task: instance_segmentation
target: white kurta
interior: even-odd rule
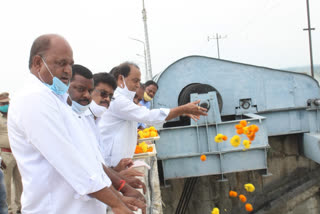
[[[95,120],[93,115],[90,110],[88,110],[84,112],[84,119],[86,122],[86,124],[91,133],[93,133],[96,139],[97,139],[96,143],[96,147],[99,151],[99,153],[101,156],[102,158],[102,154],[100,146],[100,140],[101,140],[99,131],[97,123],[97,119],[98,121],[100,118],[100,117]],[[105,161],[103,157],[103,161],[106,166],[108,165],[105,162]]]
[[[12,151],[16,159],[22,177],[23,191],[21,200],[22,204],[22,213],[27,214],[58,214],[62,213],[73,214],[104,214],[106,206],[97,200],[86,195],[98,191],[111,184],[111,182],[104,172],[102,166],[102,158],[95,150],[90,141],[95,141],[94,135],[88,135],[81,124],[83,121],[70,107],[65,104],[65,96],[57,96],[34,76],[32,74],[28,83],[21,93],[12,99],[8,116],[8,129],[10,142]]]
[[[115,100],[111,102],[108,110],[103,114],[101,119],[98,124],[101,138],[100,145],[101,150],[106,163],[109,166],[116,166],[122,158],[132,158],[134,154],[135,148],[137,141],[137,123],[140,122],[145,123],[150,125],[163,123],[171,110],[169,109],[156,109],[150,110],[143,106],[139,106],[133,103],[132,97],[125,93],[123,89],[116,88],[114,96]]]

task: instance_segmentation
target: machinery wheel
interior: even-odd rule
[[[207,84],[195,83],[194,83],[187,86],[180,92],[178,100],[178,106],[186,104],[190,102],[190,96],[192,93],[196,93],[201,94],[207,93],[211,91],[215,91],[217,94],[218,103],[220,112],[221,112],[223,104],[222,98],[220,93],[213,87]],[[190,119],[187,117],[180,117],[180,121],[181,121],[183,125],[190,125]]]

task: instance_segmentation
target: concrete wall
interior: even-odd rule
[[[239,193],[244,193],[247,197],[249,202],[253,204],[255,210],[251,213],[264,214],[320,214],[320,196],[319,192],[320,184],[320,166],[300,155],[299,147],[301,136],[299,135],[284,136],[270,137],[269,142],[271,147],[268,153],[268,171],[273,175],[267,177],[263,176],[265,171],[251,171],[226,174],[227,182],[217,182],[222,177],[217,175],[200,177],[197,181],[186,212],[188,214],[210,214],[213,207],[220,207],[220,214],[238,214],[247,213],[244,208],[244,204],[237,199],[231,199],[228,195],[230,189],[235,190]],[[175,213],[184,185],[186,179],[177,179],[168,181],[169,186],[162,188],[161,192],[164,205],[164,213],[167,214]],[[250,182],[256,186],[256,191],[250,194],[245,192],[243,185]]]

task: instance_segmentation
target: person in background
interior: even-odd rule
[[[132,102],[137,90],[140,87],[141,75],[139,68],[136,64],[127,62],[125,62],[118,66],[115,76],[117,80],[118,86],[114,93],[115,100],[111,102],[109,109],[104,113],[98,125],[99,126],[103,156],[107,165],[112,167],[117,165],[122,158],[132,158],[136,147],[137,139],[137,129],[138,121],[149,125],[156,124],[161,124],[183,114],[188,114],[192,118],[196,120],[199,119],[200,115],[207,115],[206,110],[197,105],[200,101],[193,102],[171,109],[154,109],[150,110],[143,106],[139,106]]]
[[[139,101],[142,101],[145,91],[145,85],[142,83],[140,83],[140,87],[138,88],[134,97],[133,102],[138,105],[140,105],[142,104],[138,104],[141,102]]]
[[[7,132],[7,123],[6,119],[7,118],[2,115],[7,115],[8,110],[9,98],[9,94],[7,93],[1,93],[0,96],[0,141],[7,140],[8,137]],[[0,157],[0,164],[1,162],[0,169],[1,167],[0,174],[0,214],[8,214],[8,207],[6,197],[6,190],[4,182],[4,175],[3,171],[6,167],[6,165],[2,159],[1,155]]]
[[[143,98],[140,102],[141,105],[144,106],[149,109],[151,108],[151,101],[154,97],[158,89],[158,84],[155,82],[151,80],[150,80],[145,83],[145,91],[143,97]]]
[[[3,170],[1,170],[0,171],[0,214],[8,214],[8,208],[6,200],[6,193],[4,181],[4,175],[2,171]],[[0,162],[2,163],[2,159],[0,155]],[[2,169],[3,169],[3,165],[1,164],[1,169]]]
[[[22,191],[22,187],[21,178],[17,165],[16,161],[11,151],[9,141],[7,127],[7,117],[9,105],[9,93],[4,92],[0,94],[0,144],[1,150],[2,164],[5,182],[7,199],[8,209],[8,214],[13,214],[13,207],[16,207],[17,209],[16,213],[18,214],[21,213],[21,206],[20,199]],[[14,203],[15,204],[11,203],[12,182],[14,187],[15,192],[14,193]]]
[[[110,74],[115,77],[115,73],[117,72],[118,68],[117,66],[116,66],[112,68],[109,73]]]
[[[146,107],[146,108],[151,109],[151,101],[155,95],[158,89],[158,84],[155,82],[151,80],[150,80],[145,83],[145,91],[143,95],[143,99],[139,102],[139,104]],[[146,128],[146,124],[142,123],[138,123],[138,129],[142,130]]]
[[[90,109],[94,115],[98,118],[100,118],[105,111],[106,111],[110,104],[110,103],[113,99],[114,90],[116,89],[117,85],[115,79],[111,74],[103,72],[99,73],[97,73],[93,75],[94,88],[91,95],[93,100],[95,104],[95,107],[90,106]],[[100,109],[101,110],[96,109],[101,113],[95,113],[94,107],[95,108],[96,107]]]
[[[8,115],[8,131],[11,148],[17,162],[22,178],[23,187],[22,200],[22,213],[27,214],[59,213],[76,214],[86,214],[90,213],[105,214],[106,205],[110,206],[115,214],[134,214],[114,192],[111,181],[104,171],[102,164],[90,143],[85,131],[81,128],[79,115],[75,113],[67,103],[69,85],[72,74],[73,52],[68,42],[61,36],[54,34],[47,34],[39,37],[33,42],[30,53],[29,64],[30,73],[26,84],[22,89],[10,102],[10,111]]]

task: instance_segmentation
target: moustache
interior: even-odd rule
[[[90,104],[89,103],[91,102],[87,99],[81,99],[83,100],[79,100],[79,102],[84,103]]]

